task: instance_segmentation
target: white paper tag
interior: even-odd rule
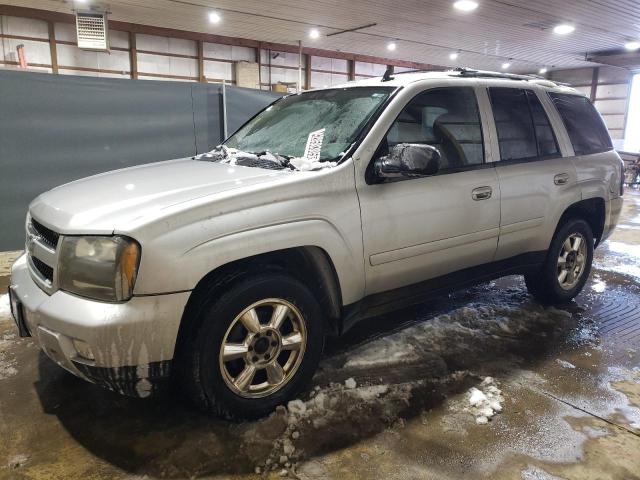
[[[308,137],[305,149],[304,156],[305,159],[310,162],[316,162],[320,161],[320,156],[325,130],[324,128],[319,130],[311,132]]]

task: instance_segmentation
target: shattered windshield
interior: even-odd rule
[[[311,170],[336,165],[383,102],[389,97],[394,88],[376,87],[358,87],[313,91],[285,97],[268,107],[242,127],[223,144],[202,158],[227,163],[276,169]]]

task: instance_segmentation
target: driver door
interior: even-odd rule
[[[388,130],[367,169],[367,181],[357,182],[361,207],[367,295],[381,292],[417,283],[469,267],[492,262],[497,247],[500,215],[500,192],[496,173],[491,163],[486,163],[481,115],[474,86],[435,88],[418,93],[406,104]],[[388,154],[392,147],[401,143],[416,143],[432,145],[441,153],[440,169],[437,174],[429,177],[386,180],[373,178],[371,166],[375,159]]]

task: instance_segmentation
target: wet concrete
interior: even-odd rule
[[[0,478],[278,478],[282,477],[351,479],[394,478],[455,479],[461,478],[584,479],[640,479],[640,228],[640,194],[629,191],[620,227],[611,239],[597,251],[593,273],[583,293],[573,303],[561,309],[543,309],[528,296],[521,277],[509,277],[367,322],[343,338],[330,341],[312,390],[302,397],[303,402],[255,423],[231,424],[196,413],[175,394],[147,400],[128,399],[77,379],[50,362],[29,339],[19,340],[4,305],[0,303]],[[468,389],[489,376],[494,378],[504,397],[503,410],[483,426],[468,412]],[[9,283],[0,266],[0,288]]]

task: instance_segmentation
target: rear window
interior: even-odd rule
[[[611,140],[605,125],[601,117],[589,100],[584,97],[570,94],[548,93],[556,107],[563,121],[576,155],[587,155],[607,151],[613,148]]]

